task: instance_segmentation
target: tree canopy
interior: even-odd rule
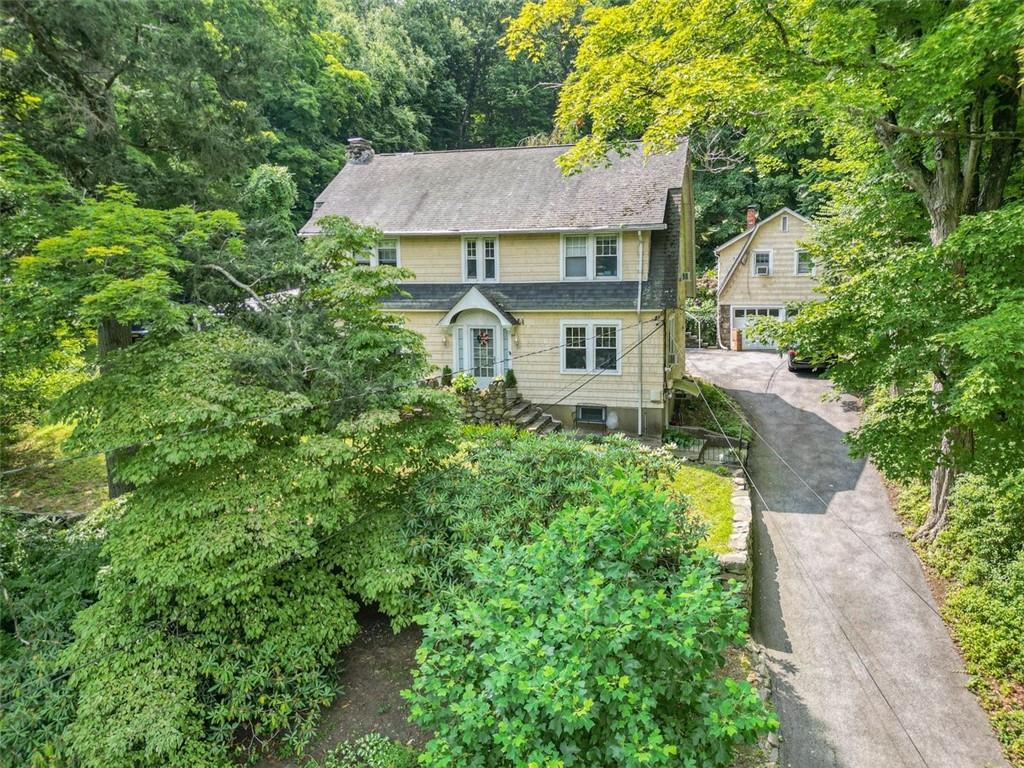
[[[504,38],[510,54],[540,61],[552,52],[551,32],[579,47],[573,70],[560,94],[555,125],[579,140],[562,161],[567,168],[602,161],[608,150],[625,150],[627,141],[641,137],[648,152],[669,149],[681,136],[713,126],[742,129],[742,146],[752,158],[768,157],[779,148],[820,140],[823,153],[807,162],[830,201],[817,255],[826,279],[827,308],[798,320],[805,327],[828,311],[832,325],[803,335],[803,350],[824,359],[838,352],[846,363],[833,374],[839,384],[860,392],[867,381],[900,386],[900,361],[913,357],[935,392],[958,387],[970,358],[939,328],[926,344],[918,333],[896,334],[897,319],[926,318],[934,309],[925,297],[936,297],[946,318],[960,309],[952,298],[966,292],[971,279],[962,238],[979,237],[991,218],[969,227],[956,246],[940,246],[969,217],[999,208],[1021,196],[1021,65],[1024,60],[1024,8],[1012,0],[983,0],[962,4],[884,2],[839,4],[807,0],[772,3],[641,0],[612,5],[586,0],[544,0],[526,4]],[[943,524],[953,478],[973,455],[977,437],[946,395],[899,399],[900,409],[918,408],[915,418],[943,428],[921,437],[923,450],[934,459],[931,514],[920,534],[931,537]],[[929,283],[921,294],[904,285],[910,303],[888,326],[878,318],[900,293],[898,282],[915,276],[883,270],[902,247],[931,243],[923,258],[949,277]],[[906,420],[873,420],[876,447],[881,433],[898,446]],[[843,340],[865,331],[873,333],[868,345],[843,346]],[[885,470],[893,453],[874,454]],[[979,313],[998,312],[997,304],[987,304]],[[1020,323],[1000,310],[1000,320]],[[1005,269],[1020,270],[1012,258]]]

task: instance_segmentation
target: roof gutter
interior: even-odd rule
[[[447,235],[452,236],[479,235],[524,234],[540,234],[555,233],[560,234],[635,231],[639,232],[648,231],[658,231],[667,229],[667,224],[661,223],[626,226],[578,227],[553,227],[522,229],[502,229],[486,230],[482,229],[464,230],[451,229],[445,230],[381,230],[385,236],[428,236]],[[320,232],[304,228],[298,232],[299,237],[307,237],[319,235]]]

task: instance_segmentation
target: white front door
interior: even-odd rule
[[[758,317],[769,317],[781,320],[785,320],[785,309],[777,307],[735,307],[733,311],[732,328],[740,331],[742,338],[742,349],[747,350],[772,350],[776,347],[772,344],[748,339],[744,331],[748,323],[752,323]]]
[[[498,338],[495,327],[488,326],[486,327],[470,326],[468,330],[470,341],[469,350],[470,358],[467,367],[475,378],[478,388],[484,388],[488,386],[496,375],[497,349]]]

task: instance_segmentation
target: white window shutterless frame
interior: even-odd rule
[[[622,280],[622,238],[618,233],[594,234],[563,234],[561,240],[561,280]]]
[[[500,278],[500,255],[498,237],[466,237],[462,239],[462,268],[463,282],[497,282]]]
[[[384,265],[396,267],[400,266],[400,247],[399,238],[381,238],[373,248],[356,256],[356,264],[364,266],[373,266]]]
[[[814,275],[814,266],[813,261],[807,251],[802,249],[795,250],[795,275]]]
[[[621,373],[622,340],[621,321],[615,320],[563,320],[560,325],[562,346],[560,373],[578,373],[600,373],[610,375],[617,375]]]

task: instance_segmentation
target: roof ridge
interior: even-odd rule
[[[419,155],[450,154],[459,153],[515,150],[566,148],[575,146],[575,143],[557,143],[553,144],[485,147],[432,150],[413,150],[389,152],[375,152],[374,157],[380,157]],[[638,140],[628,141],[627,144],[638,145],[643,143]]]

